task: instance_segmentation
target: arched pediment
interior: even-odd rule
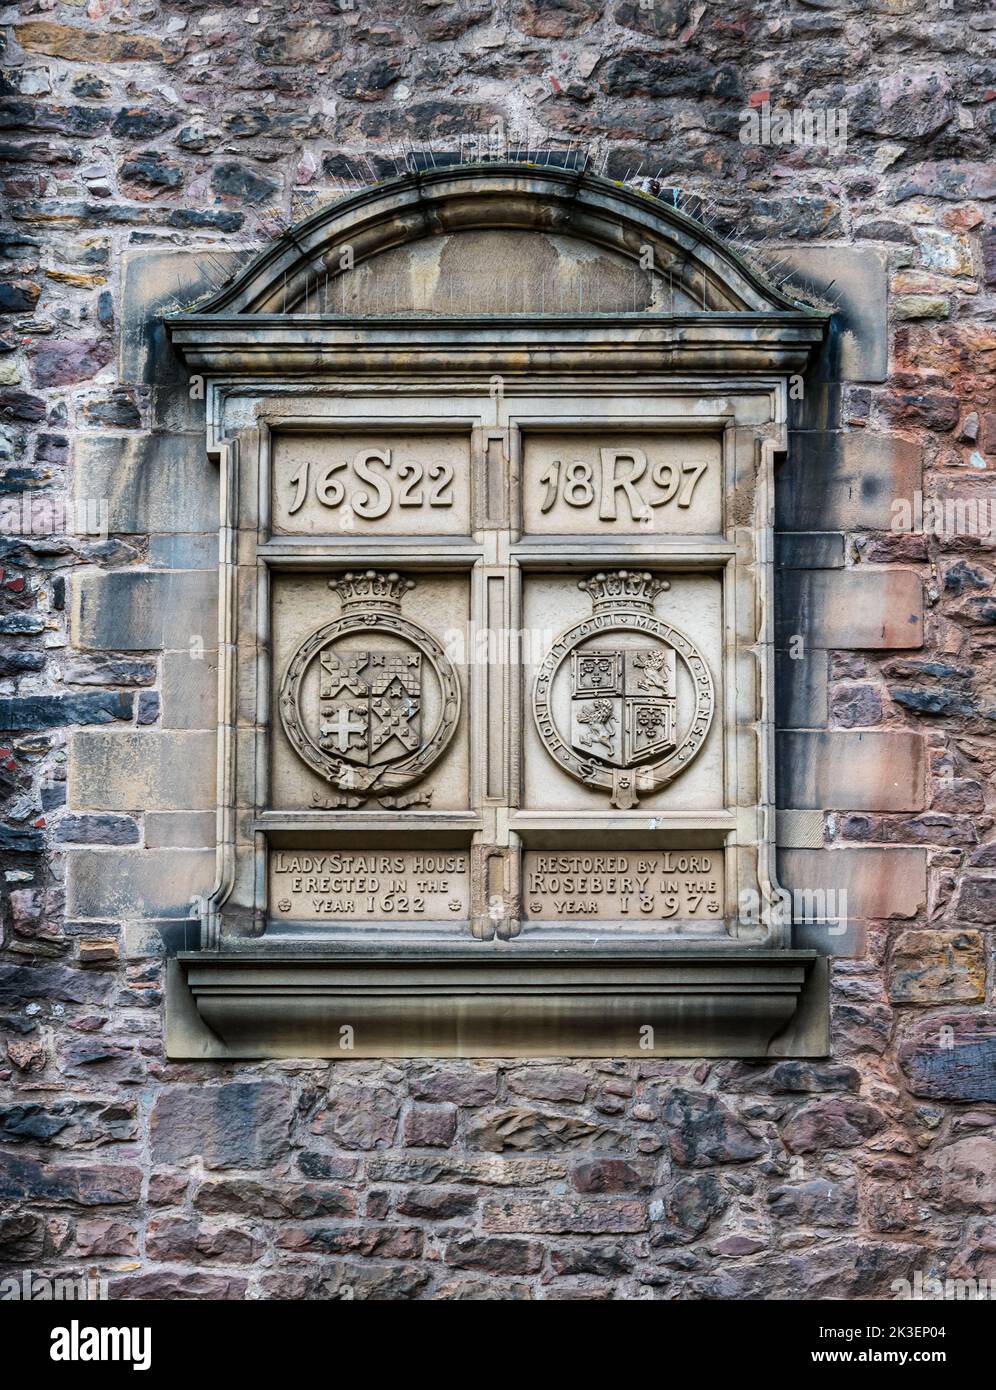
[[[802,371],[825,333],[829,315],[786,297],[704,225],[655,197],[579,170],[497,162],[422,169],[352,193],[280,235],[212,298],[167,320],[168,336],[191,370],[215,377],[295,377],[398,370],[467,376],[679,370],[716,374]]]
[[[212,298],[197,307],[197,315],[376,315],[412,312],[439,314],[648,312],[657,314],[798,312],[803,306],[781,293],[701,223],[656,197],[580,170],[507,163],[462,165],[418,170],[358,191],[322,209],[275,240]]]

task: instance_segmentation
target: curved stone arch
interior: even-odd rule
[[[352,264],[357,267],[390,250],[431,237],[485,230],[514,230],[571,236],[637,263],[650,247],[656,273],[668,276],[706,312],[782,313],[806,308],[769,284],[718,236],[686,214],[655,197],[584,171],[512,163],[458,165],[412,172],[363,189],[319,211],[279,237],[215,295],[196,307],[196,315],[295,314],[317,276],[337,277],[343,249],[350,247]]]

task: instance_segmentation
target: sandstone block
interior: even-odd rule
[[[793,809],[919,811],[926,806],[925,760],[926,756],[923,735],[902,731],[781,731],[778,736],[778,804]]]
[[[77,647],[116,651],[161,650],[210,651],[217,642],[217,575],[206,571],[92,571],[78,575],[74,584],[72,631]]]
[[[203,434],[190,433],[163,433],[138,436],[83,435],[76,441],[74,495],[78,515],[84,519],[101,515],[101,507],[106,501],[109,531],[128,534],[169,533],[210,533],[218,524],[218,474],[205,455]]]
[[[212,850],[81,849],[70,852],[67,880],[67,910],[82,917],[118,917],[138,914],[147,917],[189,916],[191,909],[191,897],[209,890],[215,877],[216,856]]]
[[[779,584],[778,645],[787,649],[794,638],[801,638],[804,648],[897,649],[920,648],[923,644],[923,589],[920,577],[912,570],[859,568],[827,571],[781,571]]]
[[[74,810],[152,810],[160,811],[201,810],[215,804],[215,735],[209,732],[80,730],[70,740],[69,801]]]

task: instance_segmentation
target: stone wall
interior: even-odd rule
[[[884,1297],[913,1272],[996,1278],[996,1088],[993,561],[965,502],[988,504],[996,451],[995,198],[996,24],[980,2],[959,0],[926,14],[917,3],[608,4],[401,1],[382,14],[366,4],[27,3],[5,11],[0,399],[3,944],[0,962],[0,1268],[98,1274],[116,1297]],[[164,953],[187,940],[190,897],[213,880],[216,474],[203,458],[203,407],[166,347],[157,315],[217,285],[266,238],[358,179],[393,174],[402,143],[453,149],[501,122],[535,148],[586,144],[605,172],[702,195],[720,232],[739,236],[840,305],[834,336],[794,412],[793,448],[780,476],[780,872],[789,886],[831,882],[849,892],[846,931],[809,928],[802,941],[833,954],[834,1055],[823,1063],[605,1062],[166,1064],[161,1009]],[[847,112],[847,149],[741,143],[744,111],[774,106]],[[896,503],[960,502],[941,534],[896,529]]]

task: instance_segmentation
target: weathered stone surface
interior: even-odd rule
[[[434,1221],[448,1221],[468,1216],[476,1211],[477,1199],[475,1194],[442,1188],[409,1188],[398,1204],[398,1212],[402,1215]]]
[[[250,1263],[258,1258],[263,1248],[262,1242],[249,1231],[232,1226],[211,1227],[185,1217],[164,1217],[152,1219],[146,1235],[146,1249],[153,1260],[164,1263],[172,1261],[215,1261],[227,1265]]]
[[[843,567],[845,561],[845,536],[839,532],[812,532],[798,533],[785,531],[776,534],[776,565],[782,569],[826,569]]]
[[[140,837],[138,823],[130,817],[104,815],[82,816],[69,816],[61,818],[56,833],[56,839],[61,843],[76,844],[132,845],[139,843]]]
[[[444,1253],[445,1262],[452,1267],[463,1269],[484,1269],[496,1274],[521,1275],[536,1273],[542,1264],[544,1249],[539,1243],[509,1238],[482,1236],[464,1236],[447,1243]]]
[[[119,368],[121,379],[152,386],[154,417],[158,426],[170,431],[159,439],[173,468],[186,469],[193,490],[188,497],[174,496],[173,503],[199,519],[217,508],[217,487],[213,499],[205,490],[216,477],[190,467],[190,462],[203,457],[203,437],[173,446],[168,443],[175,428],[199,425],[198,410],[202,410],[202,395],[168,342],[164,321],[165,314],[189,307],[215,287],[226,269],[236,270],[242,257],[229,249],[217,250],[207,260],[190,249],[129,249],[122,254],[121,326]],[[151,188],[175,186],[183,175],[182,166],[163,160],[161,151],[156,162],[138,161],[130,176]],[[186,526],[174,524],[170,529],[180,530],[202,530],[200,525]]]
[[[776,837],[778,846],[786,848],[821,848],[826,842],[826,817],[822,810],[783,810],[776,812]]]
[[[50,728],[76,724],[94,725],[131,720],[134,716],[134,695],[128,693],[102,692],[98,694],[83,694],[40,696],[0,699],[0,730],[25,730]]]
[[[792,270],[794,281],[827,296],[834,303],[840,340],[839,373],[842,380],[868,382],[884,381],[888,371],[887,315],[886,311],[888,262],[884,251],[868,248],[795,245],[784,251],[786,269]]]
[[[990,925],[996,923],[996,875],[974,873],[965,875],[961,885],[956,908],[958,920],[968,922]]]
[[[439,1155],[412,1157],[406,1154],[403,1158],[381,1158],[371,1155],[366,1161],[366,1171],[372,1181],[404,1183],[464,1183],[489,1187],[493,1186],[531,1187],[550,1181],[562,1181],[566,1176],[566,1164],[558,1160],[544,1159],[526,1159],[504,1156],[471,1156]]]
[[[913,917],[926,901],[926,855],[921,849],[863,849],[835,849],[831,852],[800,849],[788,849],[779,853],[780,879],[790,890],[820,889],[825,892],[846,893],[846,912],[848,917],[864,919]]]
[[[113,977],[90,973],[63,966],[51,965],[40,966],[32,965],[2,964],[0,968],[0,1006],[16,1006],[39,1001],[96,1004],[106,1002],[113,993],[115,986]]]
[[[162,703],[162,722],[164,728],[201,729],[214,729],[217,723],[218,667],[217,652],[188,651],[166,653],[163,660]]]
[[[175,46],[152,37],[138,34],[100,32],[93,29],[41,21],[33,21],[16,25],[14,32],[18,44],[27,51],[87,63],[157,62],[172,63],[178,59],[180,53]]]
[[[106,367],[112,356],[112,346],[105,340],[82,340],[76,341],[39,344],[32,354],[31,363],[32,383],[37,388],[42,389],[66,385],[82,381],[94,376]]]
[[[602,1158],[576,1164],[572,1167],[571,1176],[573,1184],[579,1192],[588,1193],[649,1191],[653,1185],[653,1167],[645,1160],[633,1160]]]
[[[700,1173],[679,1179],[671,1189],[665,1200],[666,1220],[655,1227],[651,1240],[652,1248],[663,1248],[691,1243],[706,1232],[712,1224],[729,1206],[731,1191],[715,1173]]]
[[[209,532],[218,526],[218,479],[213,467],[205,465],[203,434],[169,433],[129,437],[98,435],[80,437],[76,444],[74,493],[78,510],[85,517],[93,499],[106,500],[108,527],[114,532],[127,534]]]
[[[153,811],[145,814],[145,846],[150,849],[173,848],[212,848],[216,842],[216,813],[212,811],[197,812]]]
[[[923,646],[923,595],[920,577],[910,570],[853,570],[810,571],[785,570],[780,572],[780,607],[778,615],[778,644],[786,648],[793,637],[800,637],[805,647],[874,649],[917,648]]]
[[[491,1063],[457,1065],[452,1064],[413,1075],[409,1084],[412,1096],[418,1100],[432,1102],[447,1102],[462,1106],[472,1106],[483,1105],[493,1101],[497,1093],[498,1081],[498,1071]]]
[[[559,1150],[586,1146],[597,1149],[617,1147],[621,1142],[621,1134],[610,1126],[569,1115],[536,1111],[522,1107],[476,1114],[468,1126],[468,1137],[478,1147],[491,1152],[542,1150]]]
[[[73,737],[70,760],[69,799],[74,810],[198,810],[215,804],[214,735],[204,732],[167,732],[121,733],[82,731]]]
[[[566,1069],[545,1071],[537,1069],[511,1073],[508,1078],[508,1086],[510,1091],[530,1099],[557,1102],[572,1101],[576,1102],[584,1100],[588,1087],[588,1079],[584,1074]]]
[[[314,1118],[310,1126],[312,1133],[327,1136],[346,1149],[372,1149],[390,1144],[397,1137],[400,1106],[398,1098],[387,1088],[345,1085],[333,1087],[327,1102]]]
[[[633,1258],[621,1245],[613,1244],[593,1245],[587,1242],[582,1248],[553,1248],[550,1259],[554,1273],[560,1276],[594,1275],[604,1279],[612,1279],[616,1276],[628,1273],[633,1267]]]
[[[806,1181],[775,1186],[766,1197],[772,1216],[794,1229],[800,1226],[813,1227],[850,1227],[856,1225],[858,1213],[857,1185],[853,1182],[835,1182],[820,1178],[814,1178]]]
[[[899,1059],[909,1090],[915,1096],[948,1101],[996,1101],[996,1016],[981,1012],[934,1015],[918,1023],[899,1048]]]
[[[878,688],[870,684],[854,683],[836,686],[831,702],[830,719],[834,727],[846,729],[875,726],[883,722],[884,715],[882,695]]]
[[[31,1200],[59,1206],[68,1204],[89,1207],[133,1204],[140,1198],[142,1187],[142,1169],[132,1165],[73,1165],[55,1166],[40,1163],[31,1158],[10,1154],[0,1154],[0,1199],[7,1201]]]
[[[276,1161],[289,1151],[292,1105],[289,1091],[278,1083],[245,1081],[216,1086],[184,1085],[168,1087],[161,1092],[151,1113],[150,1140],[155,1163],[184,1162],[199,1155],[208,1169],[241,1168],[261,1168]]]
[[[244,1298],[248,1285],[248,1277],[223,1273],[215,1274],[190,1269],[184,1270],[158,1270],[143,1274],[124,1275],[110,1280],[107,1294],[111,1299],[168,1301],[239,1300]]]
[[[210,850],[78,849],[70,854],[67,883],[67,909],[76,915],[96,918],[139,915],[150,917],[190,916],[192,895],[209,890],[215,874],[215,854]]]
[[[919,811],[926,807],[926,755],[923,735],[898,731],[828,732],[786,731],[779,734],[779,803],[787,807],[893,811]]]
[[[208,1216],[257,1216],[270,1220],[279,1220],[287,1218],[310,1219],[314,1216],[356,1216],[356,1197],[341,1187],[331,1187],[316,1183],[265,1183],[241,1177],[223,1177],[201,1183],[193,1198],[194,1208]]]
[[[404,1125],[404,1137],[406,1145],[410,1147],[448,1147],[456,1134],[457,1115],[455,1107],[450,1105],[422,1106],[414,1106],[405,1116]]]
[[[332,1256],[343,1255],[359,1255],[364,1257],[414,1259],[422,1255],[425,1234],[419,1227],[383,1226],[327,1228],[323,1227],[296,1227],[284,1225],[276,1233],[275,1243],[280,1249]]]
[[[776,655],[776,715],[778,727],[787,729],[824,728],[828,725],[828,652],[805,646],[798,658],[786,650],[777,650]]]
[[[77,645],[82,648],[129,651],[161,649],[203,653],[210,650],[216,641],[217,576],[206,571],[162,571],[141,573],[133,572],[84,573],[74,587],[73,627]]]
[[[49,1144],[59,1148],[87,1148],[107,1143],[134,1140],[138,1132],[135,1102],[59,1101],[47,1106],[37,1103],[12,1104],[0,1107],[0,1137],[7,1143]]]
[[[852,1098],[836,1097],[809,1102],[782,1127],[782,1139],[791,1153],[804,1154],[854,1146],[883,1129],[887,1123],[886,1117],[879,1108],[868,1102]]]
[[[603,1234],[617,1232],[634,1232],[646,1230],[650,1223],[646,1202],[632,1200],[605,1199],[595,1202],[569,1200],[489,1201],[484,1204],[483,1223],[486,1230],[499,1232]]]
[[[934,1177],[938,1199],[944,1209],[957,1212],[996,1212],[996,1137],[979,1135],[964,1138],[931,1153],[926,1160],[926,1165]]]
[[[697,1168],[726,1163],[739,1163],[756,1159],[765,1152],[765,1144],[740,1121],[721,1100],[711,1095],[676,1089],[669,1093],[662,1107],[662,1117],[667,1127],[667,1141],[674,1160],[683,1166]]]
[[[900,934],[893,945],[891,972],[890,997],[894,1002],[915,1003],[984,1002],[986,987],[986,958],[983,935],[976,931],[908,931]]]

